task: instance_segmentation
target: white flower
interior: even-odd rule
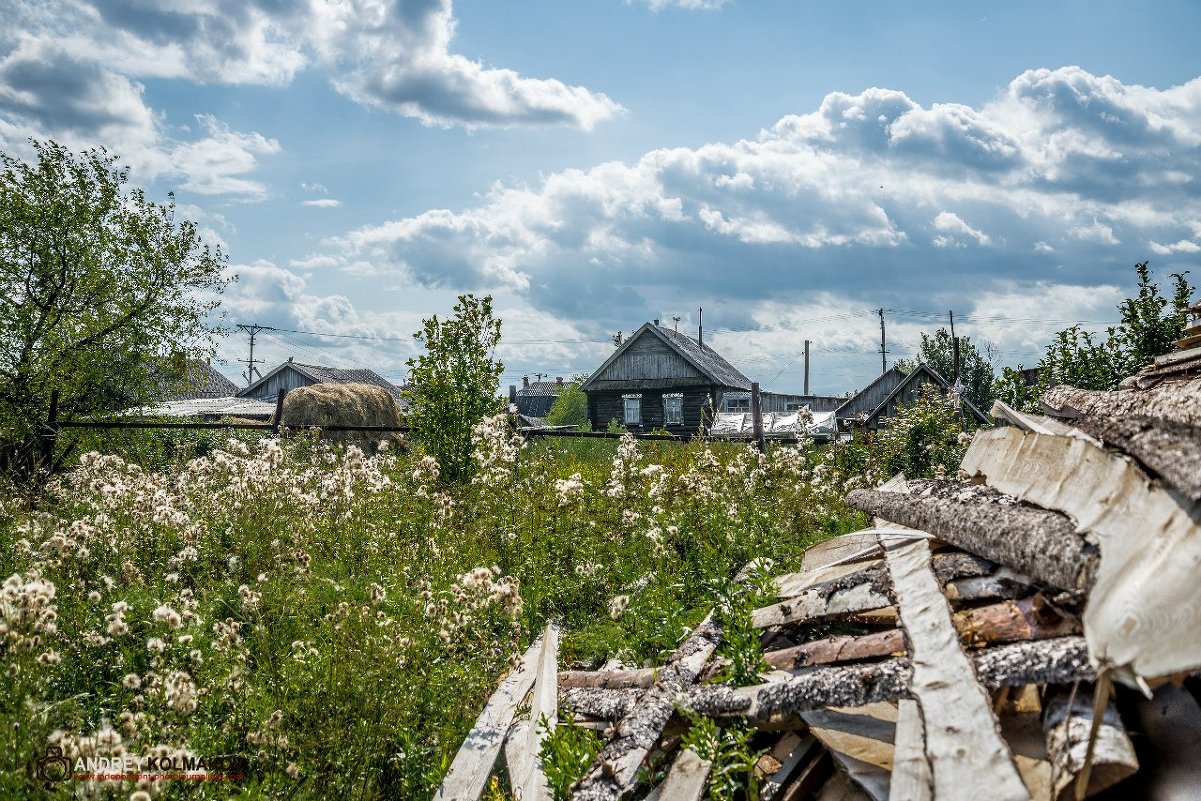
[[[630,599],[628,595],[619,595],[612,599],[609,606],[610,616],[615,620],[619,619],[622,615],[627,607]]]

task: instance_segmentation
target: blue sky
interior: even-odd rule
[[[447,313],[459,292],[493,293],[505,322],[506,384],[537,372],[567,375],[595,368],[611,348],[607,337],[657,317],[695,331],[697,306],[705,307],[706,338],[753,378],[782,391],[799,390],[802,341],[814,340],[813,389],[838,393],[864,384],[879,369],[877,308],[888,308],[891,358],[910,355],[921,335],[954,308],[961,332],[992,342],[999,364],[1035,363],[1041,344],[1070,321],[1101,328],[1131,288],[1134,262],[1149,259],[1156,274],[1201,267],[1201,60],[1195,45],[1201,10],[1196,2],[822,3],[757,0],[590,0],[514,2],[451,0],[203,0],[182,11],[146,0],[69,0],[54,4],[0,0],[8,24],[0,32],[0,149],[24,155],[29,135],[116,151],[155,197],[174,191],[182,209],[225,249],[240,280],[226,294],[227,320],[366,338],[273,333],[261,340],[262,356],[373,368],[399,379],[422,316]],[[245,358],[243,337],[221,342],[224,359]]]

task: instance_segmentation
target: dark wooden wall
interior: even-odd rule
[[[638,426],[628,426],[630,430],[646,432],[659,427],[670,431],[690,434],[698,432],[701,428],[704,411],[716,387],[669,388],[665,389],[611,390],[590,390],[586,393],[588,397],[589,419],[594,430],[604,430],[612,419],[624,424],[623,418],[624,410],[622,394],[642,394],[642,424]],[[683,425],[665,425],[663,421],[664,410],[663,394],[680,391],[683,396]]]

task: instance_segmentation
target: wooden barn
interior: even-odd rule
[[[262,376],[248,387],[237,393],[239,397],[255,398],[273,402],[281,389],[288,391],[301,387],[327,383],[361,383],[379,386],[390,392],[403,410],[408,404],[402,397],[402,390],[370,369],[345,369],[297,363],[290,359]]]
[[[613,419],[633,431],[663,429],[685,433],[696,432],[710,421],[713,409],[721,410],[726,393],[749,397],[751,381],[711,348],[683,334],[653,323],[647,323],[631,335],[580,387],[588,397],[589,419],[594,429],[604,429]]]
[[[895,367],[885,372],[859,393],[847,400],[836,410],[835,415],[842,430],[858,425],[873,431],[884,426],[886,419],[896,414],[900,406],[911,406],[918,398],[924,386],[934,385],[944,392],[950,391],[951,384],[925,363],[920,363],[913,371],[907,374]],[[989,418],[966,398],[961,398],[961,411],[981,424],[990,424]]]

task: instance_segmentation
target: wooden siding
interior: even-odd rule
[[[627,426],[630,430],[644,432],[659,428],[674,432],[691,434],[700,431],[702,424],[702,411],[710,401],[712,387],[677,389],[683,396],[683,424],[664,425],[663,395],[672,393],[672,389],[650,391],[642,390],[642,424]],[[627,390],[592,390],[587,392],[588,398],[589,419],[594,430],[604,430],[612,419],[624,424],[624,417],[623,394],[639,394]]]
[[[291,366],[286,367],[271,375],[251,392],[242,396],[274,401],[277,397],[279,390],[283,389],[289,392],[298,388],[313,385],[314,381]]]
[[[926,374],[922,373],[916,376],[911,380],[890,400],[880,413],[872,417],[868,422],[868,427],[874,430],[883,427],[888,419],[896,415],[901,406],[912,407],[920,397],[924,387],[932,385],[941,390],[940,386]]]
[[[702,374],[678,353],[654,336],[644,335],[634,342],[611,364],[602,372],[595,377],[595,384],[602,388],[607,382],[628,382],[632,381],[694,379],[699,382],[706,382]]]
[[[871,384],[845,404],[838,412],[839,419],[853,418],[862,413],[870,413],[880,406],[907,376],[895,367],[880,376]]]

